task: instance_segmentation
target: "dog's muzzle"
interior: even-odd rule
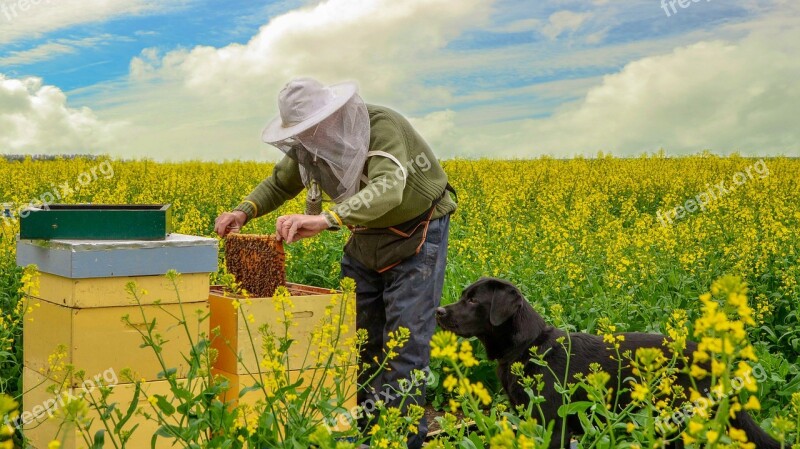
[[[450,327],[451,327],[448,318],[449,318],[447,309],[443,307],[437,307],[435,314],[436,320],[439,326],[446,330],[451,330]]]

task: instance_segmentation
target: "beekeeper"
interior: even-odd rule
[[[449,216],[456,208],[447,177],[429,146],[402,115],[386,107],[365,104],[357,92],[357,85],[349,82],[326,86],[313,79],[303,78],[290,81],[279,94],[278,103],[280,115],[266,125],[261,138],[285,153],[270,175],[232,211],[221,214],[216,220],[215,230],[221,236],[237,231],[250,220],[269,213],[307,189],[307,213],[280,216],[276,223],[278,237],[289,243],[317,235],[323,231],[348,227],[351,231],[341,263],[342,276],[356,281],[357,326],[368,331],[369,339],[362,352],[362,362],[374,365],[374,359],[382,360],[388,333],[402,327],[410,329],[411,339],[389,364],[389,369],[375,378],[369,391],[359,391],[358,401],[369,409],[375,406],[368,401],[386,400],[386,385],[397,387],[399,379],[410,378],[412,370],[424,370],[429,366],[430,341],[436,325],[434,315],[442,294],[448,242]],[[418,433],[409,440],[409,448],[419,448],[427,431],[427,424],[423,418]],[[321,212],[322,192],[331,199],[331,207]],[[421,384],[420,394],[413,397],[417,404],[424,405],[425,389]],[[360,373],[363,381],[371,377],[371,371]]]

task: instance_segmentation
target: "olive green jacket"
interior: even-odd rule
[[[365,166],[364,176],[359,192],[324,212],[329,222],[344,225],[356,225],[373,228],[383,228],[403,223],[424,213],[445,190],[447,176],[429,146],[402,115],[386,107],[367,105],[370,119],[370,153]],[[251,219],[269,213],[300,193],[304,188],[297,162],[286,156],[274,166],[273,174],[257,186],[236,209],[244,212]],[[456,204],[448,191],[436,208],[433,218],[438,218],[456,210]]]

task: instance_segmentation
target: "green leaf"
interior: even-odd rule
[[[193,346],[192,354],[198,356],[204,354],[209,345],[209,341],[205,339],[200,339],[194,347]]]
[[[163,379],[173,377],[177,372],[177,368],[170,368],[165,371],[161,371],[157,373],[157,378],[159,379]]]
[[[105,430],[101,429],[96,432],[94,436],[94,440],[93,442],[92,449],[102,449],[104,445],[105,440],[104,437]]]
[[[135,424],[128,430],[128,434],[124,437],[121,433],[120,436],[120,440],[122,447],[125,447],[126,442],[131,438],[136,430],[139,426],[139,424]]]
[[[587,411],[586,410],[595,403],[588,401],[578,401],[567,404],[562,405],[558,410],[558,416],[563,418],[569,415]]]
[[[112,414],[116,408],[117,404],[116,403],[112,403],[107,405],[100,415],[101,419],[105,421],[107,421],[112,418]]]
[[[162,395],[153,395],[157,400],[156,405],[161,412],[167,416],[171,416],[175,411],[175,407],[171,405],[169,401]]]
[[[294,341],[293,339],[288,339],[284,341],[283,341],[281,345],[279,350],[282,354],[287,352]]]
[[[585,433],[589,434],[593,434],[598,433],[596,429],[592,424],[588,417],[585,413],[578,413],[578,417],[582,427]]]
[[[474,449],[483,448],[483,444],[479,442],[480,443],[476,446],[474,442],[470,439],[473,436],[471,435],[470,434],[470,438],[463,438],[459,446],[463,449]]]
[[[262,385],[258,383],[255,383],[255,384],[244,388],[240,390],[239,394],[239,398],[241,398],[248,393],[254,391],[258,391],[262,389]]]
[[[605,437],[600,440],[596,442],[596,447],[599,449],[612,449],[610,440],[606,437]]]
[[[175,394],[176,397],[185,401],[190,401],[194,398],[191,392],[179,386],[175,386],[175,387],[170,390]]]

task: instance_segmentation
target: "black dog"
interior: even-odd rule
[[[446,307],[437,308],[436,316],[441,327],[463,337],[477,337],[484,345],[490,358],[498,361],[497,373],[512,405],[526,404],[529,398],[511,371],[511,365],[518,361],[524,363],[526,375],[542,374],[545,386],[542,391],[545,401],[541,406],[547,422],[555,422],[553,439],[550,448],[560,447],[562,423],[557,413],[563,397],[554,389],[554,380],[549,370],[530,361],[530,347],[537,347],[540,354],[545,354],[544,360],[562,383],[567,363],[566,350],[556,339],[567,336],[566,332],[548,325],[512,283],[498,279],[484,278],[465,288],[459,301]],[[611,375],[612,384],[620,373],[623,379],[633,376],[623,360],[623,373],[618,372],[618,362],[612,360],[613,350],[601,337],[584,333],[570,333],[571,347],[568,381],[573,381],[576,373],[589,374],[591,363],[598,363],[604,371]],[[732,425],[745,431],[750,442],[762,449],[780,448],[780,444],[765,433],[745,411],[740,411],[732,421]],[[660,348],[668,352],[664,345],[665,335],[626,332],[624,341],[620,343],[620,354],[629,351],[633,354],[637,348],[646,347]],[[569,415],[566,425],[566,442],[574,434],[581,433],[582,428],[576,415]],[[573,401],[587,401],[585,392],[581,390],[572,397]],[[687,342],[686,354],[689,359],[696,348],[695,343]],[[710,381],[706,379],[696,384],[702,392],[708,389]],[[677,380],[687,391],[691,381],[685,376]],[[630,401],[630,394],[620,395],[622,407]],[[684,447],[679,438],[672,446],[677,448]]]

